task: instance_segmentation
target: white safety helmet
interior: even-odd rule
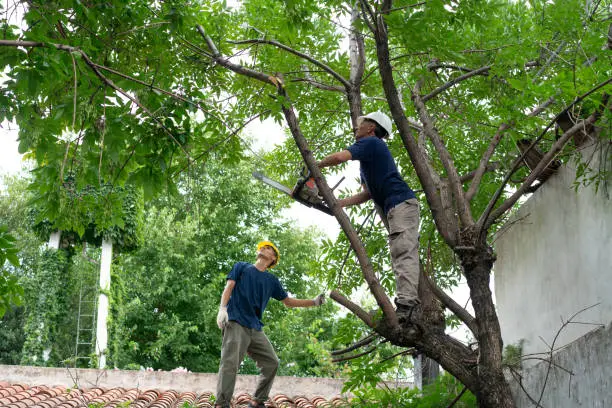
[[[357,124],[360,125],[363,120],[367,119],[375,122],[383,128],[387,133],[390,136],[392,132],[392,122],[390,118],[385,114],[379,111],[375,111],[377,112],[372,112],[364,116],[357,117]]]

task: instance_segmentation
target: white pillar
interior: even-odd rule
[[[59,230],[51,233],[49,239],[47,246],[50,249],[59,249],[59,245],[61,236],[61,231]]]
[[[112,241],[104,239],[102,243],[102,251],[100,265],[100,291],[98,299],[97,321],[96,334],[96,354],[98,358],[98,368],[103,369],[106,364],[106,354],[108,337],[107,328],[107,321],[109,309],[109,301],[106,293],[110,288],[110,283],[111,279],[110,272],[112,257]]]

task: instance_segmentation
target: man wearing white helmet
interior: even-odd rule
[[[298,299],[289,297],[277,277],[266,271],[270,268],[276,266],[280,258],[280,252],[272,242],[262,241],[257,246],[257,255],[255,264],[240,262],[236,263],[227,277],[227,282],[222,295],[216,323],[223,332],[223,338],[215,407],[229,408],[235,385],[237,372],[246,352],[255,361],[260,371],[260,376],[253,400],[249,402],[248,407],[253,408],[265,407],[264,403],[268,398],[279,364],[278,357],[263,330],[262,316],[270,298],[282,301],[286,307],[306,307],[321,306],[325,300],[324,295],[320,295],[313,299]]]
[[[354,195],[338,201],[342,208],[363,203],[371,199],[382,209],[388,221],[389,229],[389,243],[392,261],[392,266],[396,279],[396,311],[401,323],[410,325],[420,311],[418,293],[419,271],[418,241],[419,209],[416,197],[400,175],[394,160],[384,140],[392,133],[392,123],[389,117],[381,112],[374,112],[358,118],[355,133],[356,142],[345,150],[331,154],[317,163],[320,168],[337,165],[350,160],[359,160],[362,191]]]

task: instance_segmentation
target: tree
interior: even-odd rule
[[[608,62],[604,54],[610,47],[608,9],[602,2],[559,1],[465,1],[461,2],[386,0],[276,2],[264,0],[247,0],[237,9],[226,8],[223,2],[187,2],[178,0],[151,4],[142,1],[118,2],[31,1],[24,17],[26,29],[5,28],[2,64],[11,68],[4,95],[5,117],[18,119],[22,149],[38,158],[37,188],[41,191],[56,191],[67,169],[81,183],[126,182],[145,184],[153,191],[165,185],[173,188],[172,176],[216,150],[225,166],[236,158],[236,131],[253,117],[271,117],[287,123],[296,145],[287,144],[266,164],[285,179],[305,161],[353,248],[363,279],[353,279],[332,297],[360,318],[374,332],[395,345],[417,348],[436,361],[474,392],[481,407],[512,407],[513,403],[502,370],[502,339],[488,284],[495,257],[489,237],[520,198],[529,192],[555,157],[566,160],[573,150],[569,139],[608,138],[610,111],[605,90],[610,83]],[[339,207],[314,160],[351,142],[344,121],[354,124],[362,111],[390,110],[399,136],[390,143],[406,177],[423,190],[423,244],[426,275],[422,286],[426,301],[423,332],[411,337],[399,326],[384,284],[385,264],[373,264],[349,218]],[[475,312],[473,317],[436,285],[437,273],[463,273],[468,283]],[[438,300],[468,326],[478,344],[475,351],[440,331]],[[364,280],[382,313],[371,315],[345,296]],[[529,170],[520,165],[536,145],[545,152]],[[518,139],[530,139],[524,153],[517,155],[514,148]],[[348,34],[349,52],[339,46],[344,28]],[[196,108],[203,112],[204,120],[197,120]]]
[[[288,290],[297,296],[314,297],[317,293],[317,281],[308,277],[317,250],[314,231],[302,231],[279,219],[279,210],[274,207],[267,188],[253,181],[248,163],[239,163],[232,168],[222,167],[212,162],[205,167],[199,166],[179,183],[180,196],[161,197],[147,206],[143,245],[133,253],[121,255],[114,272],[113,313],[110,360],[119,368],[141,366],[167,370],[181,366],[197,372],[215,372],[218,368],[222,335],[216,324],[216,313],[227,274],[237,260],[254,261],[256,242],[268,237],[282,249],[281,264],[273,270]],[[326,367],[318,360],[319,354],[304,347],[309,342],[330,342],[331,330],[318,330],[321,326],[329,329],[329,318],[333,308],[325,307],[311,313],[289,310],[272,301],[264,319],[271,341],[275,344],[282,362],[280,373],[299,375],[329,372],[333,367]],[[257,373],[253,363],[242,368],[247,373]],[[295,340],[296,330],[304,335]]]

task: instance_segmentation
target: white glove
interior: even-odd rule
[[[313,300],[315,306],[320,306],[324,304],[326,300],[324,294],[320,294],[315,298]]]
[[[223,330],[224,326],[226,325],[228,321],[228,317],[227,306],[220,306],[219,311],[217,317],[217,324],[219,328],[219,329]]]

